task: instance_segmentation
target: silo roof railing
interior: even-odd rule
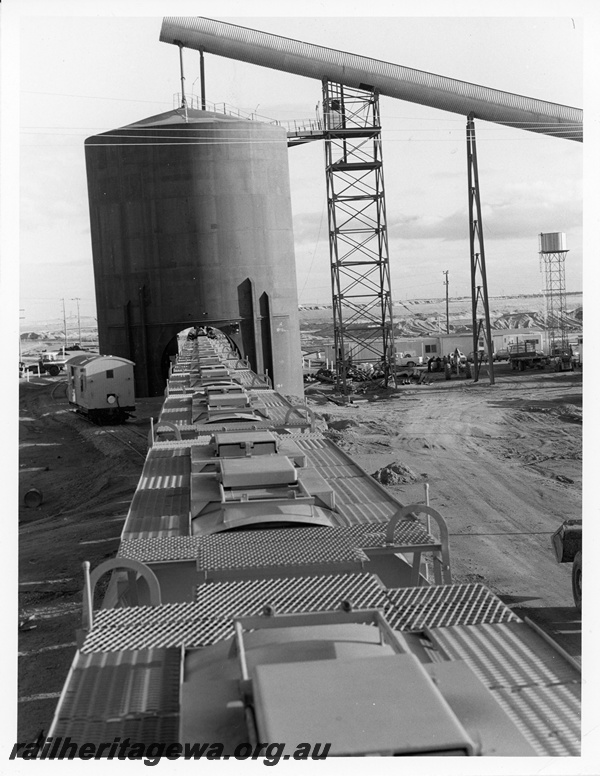
[[[214,103],[206,100],[204,110],[216,113],[221,113],[228,116],[247,120],[273,124],[284,128],[289,132],[323,131],[323,123],[320,119],[310,118],[287,120],[274,119],[255,112],[244,111],[225,102]],[[188,108],[195,110],[203,110],[200,97],[196,95],[190,95],[186,97]],[[178,92],[173,95],[173,109],[179,109],[182,103],[182,94]]]
[[[160,35],[161,41],[248,63],[319,80],[324,79],[357,89],[376,90],[382,95],[446,111],[525,130],[581,142],[583,135],[583,113],[581,109],[536,99],[426,72],[383,61],[357,55],[202,17],[164,17]]]

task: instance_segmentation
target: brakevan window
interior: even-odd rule
[[[106,377],[107,379],[115,377],[114,376],[114,370],[111,369],[106,371]]]

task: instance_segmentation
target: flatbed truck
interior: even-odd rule
[[[549,357],[529,343],[523,343],[509,346],[508,351],[511,368],[515,370],[523,371],[527,368],[534,368],[544,369],[550,362]]]

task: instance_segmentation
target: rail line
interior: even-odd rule
[[[73,409],[72,412],[77,415],[78,419],[95,428],[102,428],[107,433],[109,433],[111,438],[116,440],[139,456],[145,459],[147,451],[148,441],[148,437],[127,424],[111,426],[112,427],[104,426],[100,427],[92,420],[88,416]],[[143,451],[135,447],[131,441],[125,438],[127,434],[143,441],[144,445]],[[55,385],[51,392],[52,397],[55,401],[59,402],[54,394],[57,387]],[[67,383],[61,381],[60,385],[64,385],[66,390]]]
[[[146,451],[142,452],[133,445],[131,441],[123,438],[121,434],[124,433],[129,433],[134,435],[139,438],[141,437],[147,445],[147,439],[131,429],[122,427],[117,429],[111,429],[111,438],[115,439],[138,455],[144,459],[146,458]]]

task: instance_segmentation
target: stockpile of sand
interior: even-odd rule
[[[417,482],[420,478],[407,466],[400,462],[394,462],[377,470],[371,476],[380,483],[386,485],[394,485]]]

